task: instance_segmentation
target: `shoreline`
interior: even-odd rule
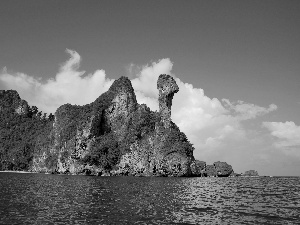
[[[0,173],[21,173],[25,174],[29,173],[38,174],[52,174],[50,173],[41,173],[37,172],[21,171],[5,170],[4,171],[0,171]],[[240,177],[248,177],[246,178],[253,177],[300,177],[300,176],[273,176],[264,175],[260,176],[235,176],[239,178]],[[58,175],[74,175],[76,174],[55,174]],[[75,175],[83,176],[90,176],[88,175],[78,174]],[[234,178],[229,176],[228,178]],[[204,177],[202,178],[206,178],[208,177]]]
[[[36,173],[36,172],[22,171],[16,171],[10,170],[6,170],[4,171],[0,171],[0,173]]]

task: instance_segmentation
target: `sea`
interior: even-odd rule
[[[88,176],[57,175],[29,173],[8,173],[0,172],[0,224],[130,224],[300,224],[300,177],[256,177],[198,178],[178,177],[110,177]]]

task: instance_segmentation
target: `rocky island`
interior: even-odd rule
[[[258,172],[254,170],[250,170],[245,172],[241,175],[244,176],[252,176],[250,177],[254,176],[257,177],[255,176],[259,176]]]
[[[171,119],[171,109],[173,96],[179,89],[174,79],[169,75],[160,75],[157,82],[157,86],[159,93],[159,112],[153,112],[145,105],[138,104],[131,82],[127,77],[121,77],[113,83],[109,90],[101,95],[92,103],[82,106],[67,104],[60,106],[53,115],[48,116],[39,111],[35,106],[30,107],[26,101],[21,99],[18,93],[12,90],[0,90],[0,170],[22,170],[36,172],[113,176],[211,176],[220,177],[229,176],[234,173],[232,167],[224,162],[216,162],[212,165],[206,165],[204,161],[195,160],[193,153],[194,148],[185,135]]]

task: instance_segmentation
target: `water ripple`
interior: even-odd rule
[[[129,224],[297,224],[300,219],[300,177],[256,177],[246,178],[241,177],[235,178],[170,178],[148,177],[98,177],[32,174],[0,173],[0,224]]]

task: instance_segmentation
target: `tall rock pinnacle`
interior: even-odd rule
[[[179,88],[176,83],[174,79],[169,75],[163,74],[159,76],[157,83],[157,87],[159,91],[159,109],[163,123],[165,128],[169,128],[170,127],[171,115],[171,111],[172,101],[174,94],[178,92]]]

